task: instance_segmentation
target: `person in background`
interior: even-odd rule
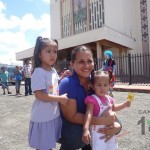
[[[91,146],[90,145],[86,145],[82,140],[83,126],[86,109],[86,104],[85,106],[84,100],[87,95],[89,95],[93,94],[93,90],[91,88],[91,82],[90,80],[91,74],[94,68],[94,63],[92,51],[88,48],[88,47],[80,45],[82,46],[78,46],[72,51],[71,58],[70,66],[72,67],[72,76],[69,76],[62,79],[59,84],[59,91],[60,95],[63,94],[67,93],[68,97],[70,99],[66,105],[65,106],[61,104],[60,105],[61,110],[62,114],[63,125],[62,126],[61,138],[59,141],[61,144],[61,150],[74,150],[82,148],[82,150],[91,150]],[[111,124],[113,126],[107,126],[107,129],[101,129],[98,132],[104,133],[106,135],[103,137],[106,141],[110,139],[111,139],[112,136],[118,133],[121,129],[121,125],[116,120],[115,113],[110,110],[107,110],[104,114],[103,116],[99,117],[94,116],[91,123],[92,124],[102,125],[100,124],[109,125]]]
[[[65,66],[64,68],[61,74],[62,74],[67,70],[68,70]]]
[[[105,125],[90,125],[92,120],[92,117],[95,116],[102,116],[103,112],[109,107],[113,110],[111,111],[119,111],[127,107],[130,107],[131,103],[131,101],[127,99],[125,102],[118,104],[114,104],[115,100],[115,99],[108,95],[108,93],[110,85],[110,79],[108,71],[104,71],[98,70],[99,71],[95,71],[92,76],[92,80],[93,88],[95,92],[94,94],[85,98],[85,103],[87,107],[86,106],[86,111],[83,128],[83,133],[82,140],[87,144],[91,144],[92,148],[92,150],[116,150],[118,147],[116,139],[116,138],[115,134],[109,141],[105,142],[105,139],[101,139],[102,136],[104,136],[104,134],[101,134],[97,132],[100,128],[105,128]]]
[[[64,68],[62,72],[60,74],[61,77],[64,73],[64,71],[66,76],[71,76],[72,74],[72,73],[69,69],[65,68]]]
[[[9,85],[8,84],[10,79],[9,78],[9,74],[7,70],[6,72],[6,67],[4,66],[1,67],[1,71],[0,75],[3,92],[3,95],[7,94],[5,93],[5,89],[7,89],[8,94],[12,94],[9,90]]]
[[[21,96],[22,94],[20,92],[20,88],[22,79],[22,75],[21,68],[18,66],[16,66],[15,73],[16,78],[15,82],[16,94],[16,95]]]
[[[34,148],[37,150],[51,150],[56,147],[56,141],[60,138],[61,134],[61,131],[62,121],[60,116],[59,105],[58,103],[65,105],[69,99],[67,98],[67,94],[62,94],[64,95],[59,96],[58,85],[58,81],[65,76],[65,72],[59,79],[59,77],[54,67],[55,62],[56,64],[58,49],[58,44],[57,40],[50,39],[46,38],[38,37],[36,41],[36,43],[34,51],[34,67],[32,76],[31,81],[32,89],[34,93],[35,97],[35,100],[32,107],[30,122],[29,129],[29,134],[28,138],[30,147]]]
[[[112,59],[113,54],[112,51],[108,50],[107,50],[104,52],[105,60],[103,63],[103,65],[101,69],[101,70],[108,71],[110,75],[110,84],[109,95],[113,97],[113,89],[115,82],[115,77],[116,67],[116,63],[114,59]]]
[[[22,71],[23,71],[23,78],[25,82],[25,96],[27,96],[29,95],[27,94],[32,95],[31,82],[32,66],[31,68],[30,60],[26,60],[25,62],[25,66],[24,64]]]

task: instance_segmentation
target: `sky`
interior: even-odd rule
[[[7,64],[19,64],[23,62],[20,62],[16,61],[16,53],[33,47],[35,46],[35,42],[37,37],[39,36],[46,37],[50,37],[50,0],[0,0],[0,63]]]

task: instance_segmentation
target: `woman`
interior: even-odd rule
[[[90,75],[94,68],[94,64],[93,57],[92,53],[90,49],[84,46],[78,46],[72,51],[71,58],[71,62],[70,64],[73,70],[73,75],[62,79],[59,85],[59,90],[60,94],[67,93],[68,98],[72,99],[70,100],[69,100],[66,106],[60,105],[60,106],[62,113],[63,126],[62,127],[62,136],[60,141],[61,145],[61,150],[75,150],[81,148],[83,149],[81,150],[89,150],[91,149],[90,145],[85,145],[82,141],[82,132],[84,120],[84,116],[86,109],[86,105],[84,104],[84,100],[87,95],[91,95],[92,93],[90,89]],[[110,138],[121,130],[121,126],[118,122],[114,122],[115,118],[115,114],[111,111],[110,110],[106,112],[105,112],[102,117],[93,117],[91,124],[99,124],[110,125],[112,126],[107,126],[107,129],[103,129],[99,131],[105,134],[104,139],[105,137],[106,141],[110,139]]]

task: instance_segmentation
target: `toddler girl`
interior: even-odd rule
[[[83,141],[87,144],[91,143],[92,149],[93,150],[116,150],[117,148],[117,144],[115,136],[114,136],[108,141],[107,142],[103,139],[101,138],[104,136],[108,136],[101,133],[97,133],[100,128],[105,128],[105,125],[91,125],[91,132],[90,134],[89,128],[91,120],[93,115],[96,116],[102,116],[103,112],[110,107],[111,107],[112,111],[118,111],[124,108],[129,107],[130,107],[131,102],[128,100],[127,99],[124,103],[118,104],[114,104],[114,98],[108,95],[108,93],[110,85],[110,80],[109,73],[106,71],[102,71],[100,70],[95,72],[92,78],[93,88],[95,92],[95,94],[86,97],[85,102],[87,106],[86,112],[83,129],[83,138],[82,136]],[[114,121],[115,119],[115,113],[114,115]],[[92,142],[91,140],[92,138]]]

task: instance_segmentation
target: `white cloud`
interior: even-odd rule
[[[28,48],[26,47],[30,45],[30,44],[26,42],[25,41],[25,36],[23,32],[14,32],[16,33],[12,32],[1,32],[0,40],[2,44],[0,45],[4,47],[3,48],[5,47],[6,52],[10,52],[12,50],[14,51],[15,49],[15,52],[19,50],[19,49],[23,47]]]
[[[5,30],[12,29],[18,27],[21,21],[17,16],[11,16],[10,18],[6,18],[4,14],[0,14],[0,19],[1,17],[0,22],[0,30]]]
[[[50,28],[50,20],[49,22],[50,18],[50,15],[48,14],[42,14],[40,18],[38,19],[37,19],[31,14],[27,14],[23,16],[20,23],[20,30],[24,32],[28,30],[34,30],[38,31],[37,30],[39,31],[43,29],[47,29],[46,30]]]
[[[48,4],[50,3],[50,0],[40,0]],[[25,0],[31,2],[33,2],[38,0]]]
[[[6,9],[6,8],[3,2],[1,0],[0,3],[0,14],[2,10],[5,9]]]
[[[34,18],[36,17],[32,15],[34,14],[26,14],[20,18],[16,16],[11,15],[8,19],[3,12],[4,9],[7,9],[2,1],[0,1],[0,63],[11,63],[16,62],[16,60],[15,53],[23,50],[28,49],[34,46],[34,45],[26,41],[27,38],[26,35],[28,31],[38,33],[44,37],[50,37],[50,15],[45,13],[46,14],[40,14],[42,15],[38,17],[40,18]],[[43,0],[45,1],[47,0]]]
[[[50,24],[50,15],[46,14],[43,14],[41,17],[39,24],[39,27],[40,25],[41,29],[45,29],[43,30],[45,31],[40,34],[44,37],[50,37],[50,27],[51,29]]]
[[[16,62],[15,57],[16,59],[15,53],[21,50],[26,49],[30,47],[30,44],[25,41],[25,37],[24,33],[20,32],[13,33],[11,32],[0,32],[0,44],[1,42],[0,47],[1,51],[0,58],[0,62],[3,63],[10,63],[10,58],[12,62]]]
[[[43,1],[49,4],[50,4],[50,0],[41,0]]]

